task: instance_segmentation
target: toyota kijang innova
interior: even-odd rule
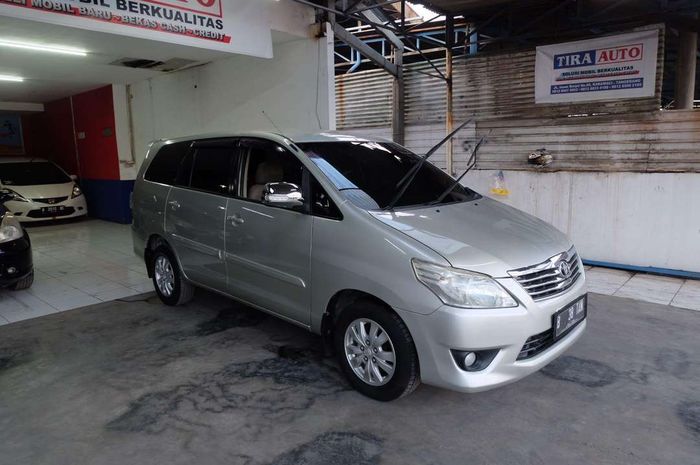
[[[331,134],[289,138],[269,133],[211,135],[153,142],[138,175],[133,194],[133,235],[135,251],[144,259],[159,298],[168,305],[184,304],[197,286],[221,293],[319,334],[334,351],[349,382],[364,395],[380,400],[391,400],[410,393],[420,382],[465,392],[475,392],[507,384],[532,373],[558,357],[582,335],[586,325],[585,277],[581,261],[568,237],[545,222],[467,189],[425,159],[392,142]]]

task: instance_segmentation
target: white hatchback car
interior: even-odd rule
[[[32,158],[9,158],[0,158],[0,189],[11,197],[4,205],[13,216],[21,222],[32,222],[80,217],[86,215],[88,211],[85,197],[76,182],[74,176],[70,176],[55,164],[44,159]]]

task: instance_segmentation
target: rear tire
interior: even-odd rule
[[[406,325],[393,311],[369,299],[360,299],[343,310],[335,326],[333,338],[335,351],[341,368],[351,385],[362,394],[379,401],[391,401],[409,394],[420,385],[419,362],[414,343]]]
[[[161,246],[154,251],[149,264],[152,278],[155,290],[158,296],[163,303],[170,306],[175,306],[182,305],[188,302],[192,299],[194,292],[194,287],[188,282],[184,278],[173,253],[167,247]]]
[[[12,287],[13,290],[21,290],[28,289],[33,284],[34,278],[34,271],[32,270],[29,274],[21,279],[15,283]]]

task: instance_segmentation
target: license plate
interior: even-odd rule
[[[587,300],[585,296],[554,314],[553,317],[554,339],[558,339],[567,333],[586,318],[587,310]]]
[[[45,213],[59,213],[64,211],[66,207],[62,206],[53,206],[49,207],[42,207],[42,212]]]

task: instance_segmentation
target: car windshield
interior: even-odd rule
[[[22,162],[0,163],[0,182],[4,185],[10,186],[15,185],[20,186],[35,185],[60,184],[72,181],[64,172],[53,163],[52,162]]]
[[[422,158],[395,143],[380,142],[357,141],[302,143],[298,145],[323,172],[335,186],[341,192],[351,201],[362,208],[370,210],[387,208],[400,189],[396,186]],[[454,183],[453,179],[431,163],[426,162],[420,169],[414,180],[393,208],[430,204],[437,201],[442,194]],[[460,185],[456,185],[453,190],[439,203],[448,203],[474,200],[480,195]]]

